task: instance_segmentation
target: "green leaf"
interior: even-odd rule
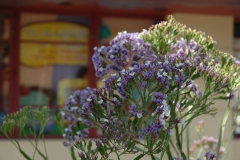
[[[81,151],[85,151],[84,147],[81,141],[80,141],[76,143],[75,146],[77,148],[81,150]]]
[[[207,48],[209,50],[213,49],[214,48],[214,44],[212,43],[208,45]]]
[[[19,149],[20,153],[28,160],[33,160],[21,149]]]
[[[222,57],[222,68],[224,68],[224,64],[225,65],[227,60],[226,57]]]
[[[191,79],[194,80],[202,76],[199,74],[194,74]]]
[[[131,150],[135,144],[136,143],[134,143],[130,141],[131,142],[128,142],[127,152],[130,148]]]
[[[95,103],[95,105],[93,105],[97,108],[97,112],[95,113],[99,113],[98,114],[101,118],[105,118],[107,117],[103,114],[104,112],[102,108],[99,104]]]
[[[134,160],[138,160],[145,156],[145,154],[141,154],[134,159]]]
[[[90,155],[92,145],[92,141],[89,141],[88,144],[87,149],[87,151]]]
[[[164,147],[161,153],[161,159],[162,159],[166,149],[167,149],[168,145],[169,145],[169,141],[171,136],[168,134],[167,133],[166,139],[166,143],[165,141]]]
[[[208,98],[208,96],[212,93],[210,92],[209,92],[203,96],[202,99],[203,100],[207,98]]]
[[[105,152],[103,148],[104,147],[97,147],[97,149],[102,156],[103,157],[105,157]]]
[[[152,160],[156,160],[156,159],[151,153],[151,156]]]
[[[135,127],[138,121],[137,118],[134,118],[133,122],[132,123],[132,127],[134,131],[135,129]]]
[[[182,155],[183,160],[187,160],[187,158],[185,154],[183,153],[185,152],[181,152],[181,157]]]

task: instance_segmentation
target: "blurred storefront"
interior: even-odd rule
[[[158,7],[154,9],[146,6],[133,6],[130,8],[122,6],[106,6],[94,3],[78,4],[62,3],[58,4],[48,3],[32,3],[34,4],[16,6],[0,7],[0,64],[0,119],[6,114],[12,112],[19,110],[22,106],[31,105],[37,107],[47,105],[51,107],[53,114],[57,112],[58,108],[64,106],[64,102],[75,90],[85,88],[86,86],[95,87],[100,87],[101,83],[95,76],[94,68],[91,62],[91,57],[95,46],[107,45],[113,37],[121,31],[136,32],[140,32],[144,29],[148,29],[152,25],[161,22],[169,14],[177,13],[204,14],[228,16],[234,17],[236,22],[240,19],[240,14],[238,9],[227,6],[208,7],[204,6],[196,7],[190,7],[186,5],[176,5],[165,8]],[[45,130],[46,134],[55,136],[62,135],[53,121]],[[94,132],[93,137],[98,134]]]

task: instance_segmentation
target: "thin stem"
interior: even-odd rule
[[[11,138],[6,134],[5,136],[9,139],[16,148],[19,149],[19,148]]]
[[[19,151],[27,160],[32,160],[21,148],[21,147],[18,141],[14,139],[14,140],[17,144]]]
[[[71,145],[70,149],[72,160],[77,160],[74,152],[74,147],[72,146]]]
[[[120,160],[120,158],[116,150],[115,152],[117,156],[118,160]]]
[[[48,160],[48,156],[47,151],[45,140],[44,134],[42,134],[42,136],[44,147],[46,158],[46,160]]]
[[[138,141],[134,140],[134,142],[139,144],[143,146],[148,149],[148,148],[149,147],[144,144]]]
[[[162,159],[166,149],[167,151],[168,157],[169,155],[172,159],[171,151],[170,153],[169,146],[169,141],[171,137],[169,134],[167,134],[166,139],[164,146],[164,147],[160,156],[160,159]]]
[[[141,91],[142,90],[138,88],[140,87],[136,86],[136,88],[141,98],[142,102],[142,106],[145,107],[146,107],[145,104],[145,98],[142,93]],[[140,106],[140,105],[139,104],[139,106]]]
[[[176,148],[172,141],[172,139],[170,139],[170,144],[172,145],[173,149],[176,153],[179,158],[179,153]]]
[[[135,149],[142,152],[144,154],[145,154],[143,149],[139,147],[135,146],[134,147]],[[155,156],[153,155],[155,159],[160,160]]]
[[[31,129],[29,129],[34,138],[35,144],[35,149],[33,155],[33,160],[34,158],[37,150],[38,142],[38,138],[36,136],[36,132],[34,128],[33,131],[34,129],[33,133]]]
[[[168,145],[166,149],[166,150],[168,157],[169,160],[173,158],[171,153],[169,145]]]
[[[198,153],[197,157],[198,159],[201,154],[203,150],[203,147],[201,147],[199,152]]]
[[[36,149],[40,156],[44,159],[46,159],[46,158],[41,152],[33,143],[28,137],[25,132],[23,132],[25,137],[29,140],[30,144]]]

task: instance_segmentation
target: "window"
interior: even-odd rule
[[[43,106],[45,105],[50,106],[52,115],[57,112],[59,107],[63,107],[67,98],[77,89],[85,88],[88,84],[87,76],[88,72],[88,42],[89,36],[88,19],[85,17],[75,17],[50,14],[29,14],[25,13],[21,15],[21,23],[22,27],[20,33],[20,91],[19,102],[21,107],[26,105],[37,106]],[[54,135],[61,134],[61,132],[53,120],[46,126],[45,134]]]

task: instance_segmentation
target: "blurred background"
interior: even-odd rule
[[[133,32],[140,32],[144,29],[148,29],[151,25],[156,24],[164,20],[170,14],[174,16],[177,20],[193,29],[200,30],[213,37],[217,42],[217,48],[222,51],[233,55],[240,59],[240,0],[182,0],[184,1],[172,0],[165,1],[157,0],[0,0],[0,126],[2,122],[2,117],[8,113],[14,112],[27,105],[39,107],[46,105],[51,107],[51,114],[57,113],[59,107],[63,107],[66,100],[75,90],[85,88],[86,86],[95,87],[99,87],[103,84],[95,77],[95,72],[91,60],[94,46],[108,45],[111,39],[116,36],[118,32],[122,31]],[[46,128],[45,132],[50,146],[57,146],[50,148],[52,159],[68,159],[62,157],[69,157],[67,150],[61,146],[61,133],[54,122],[50,122]],[[16,151],[9,155],[8,148],[14,147],[0,134],[0,160],[10,160],[19,159],[19,153]],[[238,123],[231,141],[229,157],[240,157],[240,153],[237,152],[237,147],[240,143],[240,123]],[[212,127],[219,125],[219,121],[213,120],[209,117],[205,117],[209,122],[207,126],[207,133],[212,134],[217,137],[219,128]],[[230,138],[233,119],[228,120],[228,127],[226,130],[226,139]],[[219,110],[218,114],[222,115],[225,110],[226,104],[221,102],[216,104]],[[99,134],[97,130],[93,129],[90,135],[91,138],[96,138]],[[196,134],[192,133],[192,139],[196,138]],[[229,158],[234,160],[239,158]]]

